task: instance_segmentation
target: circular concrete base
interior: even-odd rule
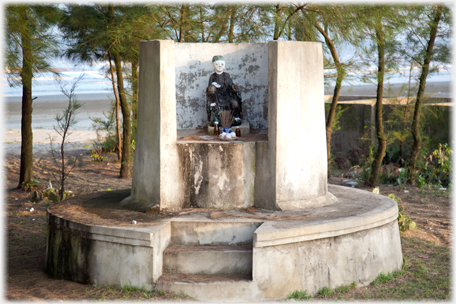
[[[397,217],[398,208],[394,200],[372,193],[356,189],[329,185],[328,190],[338,199],[337,203],[326,206],[289,211],[274,211],[252,208],[236,210],[201,209],[196,208],[170,213],[144,213],[127,210],[119,203],[130,194],[130,190],[99,193],[67,200],[48,208],[48,235],[46,261],[46,272],[55,277],[89,284],[145,287],[185,293],[200,300],[251,301],[283,298],[295,290],[306,290],[308,294],[314,294],[323,287],[333,288],[354,282],[359,285],[368,284],[377,277],[380,272],[387,273],[401,268],[402,256]]]

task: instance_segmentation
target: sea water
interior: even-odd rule
[[[72,86],[77,82],[74,92],[73,99],[78,101],[83,105],[78,111],[77,122],[76,129],[88,130],[92,129],[93,122],[93,118],[97,118],[106,119],[104,113],[108,113],[112,108],[112,102],[114,99],[113,89],[111,80],[107,77],[105,72],[108,67],[108,62],[99,62],[92,65],[79,63],[79,65],[69,60],[61,59],[56,59],[51,62],[51,66],[60,74],[58,76],[50,72],[34,74],[32,88],[33,107],[32,122],[32,128],[37,129],[53,129],[56,123],[55,119],[56,115],[61,114],[68,104],[68,97],[62,93],[62,89],[69,92]],[[20,80],[19,78],[13,79],[5,75],[3,81],[2,92],[4,104],[3,121],[3,127],[6,129],[19,129],[21,124],[21,114],[22,86],[18,85],[11,85],[13,80]],[[78,79],[82,74],[82,78],[78,81]]]
[[[51,61],[51,66],[60,74],[57,76],[52,72],[38,73],[34,75],[32,87],[32,98],[37,97],[33,102],[62,101],[68,101],[68,99],[61,91],[62,88],[68,91],[82,74],[82,79],[78,82],[74,93],[78,100],[96,100],[113,98],[112,84],[111,80],[107,78],[104,71],[108,66],[108,62],[99,62],[92,65],[80,63],[76,64],[70,60],[60,59]],[[22,95],[22,87],[11,85],[12,80],[20,80],[19,78],[13,79],[6,76],[3,80],[3,97],[6,102],[20,102]]]

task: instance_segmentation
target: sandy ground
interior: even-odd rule
[[[59,145],[62,139],[55,130],[49,129],[33,129],[33,152],[35,157],[37,157],[46,154],[51,150],[50,139],[52,139],[53,144]],[[73,130],[69,136],[67,141],[66,150],[74,150],[87,149],[86,145],[97,140],[97,135],[96,131],[90,130]],[[21,140],[21,133],[20,129],[5,129],[3,148],[5,154],[20,156]]]
[[[56,144],[60,143],[61,138],[54,129],[56,122],[55,118],[57,114],[62,114],[69,102],[57,96],[40,96],[33,102],[33,111],[32,124],[34,149],[34,155],[41,155],[50,151],[50,138]],[[70,135],[67,140],[68,144],[67,149],[71,150],[84,149],[87,144],[97,140],[97,133],[92,127],[92,118],[99,118],[106,119],[104,114],[110,111],[112,101],[100,94],[84,95],[80,100],[82,106],[78,111],[76,118],[77,122],[72,130]],[[5,154],[20,155],[21,139],[20,124],[21,126],[21,103],[18,98],[5,98],[4,103],[4,113],[3,150]]]

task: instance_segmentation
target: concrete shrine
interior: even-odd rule
[[[323,96],[324,92],[323,81],[322,49],[319,43],[308,43],[292,42],[282,43],[225,45],[228,50],[220,49],[224,44],[176,44],[172,41],[150,41],[141,43],[140,73],[137,136],[131,200],[123,205],[131,205],[133,209],[144,211],[159,206],[160,210],[176,210],[186,207],[210,207],[226,209],[254,206],[274,210],[291,210],[334,203],[336,199],[327,189],[327,172]],[[179,142],[176,137],[176,88],[179,77],[175,76],[177,58],[182,62],[185,55],[194,66],[196,60],[204,58],[209,64],[211,57],[205,56],[209,52],[222,52],[228,62],[236,62],[232,57],[240,56],[237,66],[248,56],[254,56],[255,49],[267,49],[268,61],[267,69],[268,73],[268,141],[229,143],[216,140],[205,142]],[[264,99],[251,101],[247,117],[256,117],[255,103],[264,103]],[[193,84],[198,83],[198,78],[208,79],[204,73],[197,73]],[[241,50],[249,55],[240,57]],[[245,69],[250,70],[251,64],[247,63]],[[253,77],[245,75],[246,82]]]
[[[374,193],[328,184],[327,177],[323,77],[323,57],[321,43],[272,41],[268,43],[236,44],[180,43],[160,40],[140,42],[140,71],[137,134],[132,189],[73,198],[49,208],[48,238],[46,260],[46,272],[55,277],[89,284],[129,286],[182,293],[203,301],[252,301],[284,299],[295,290],[306,290],[311,296],[324,287],[334,288],[354,282],[359,286],[370,284],[381,272],[386,273],[401,269],[402,257],[399,230],[397,222],[398,208],[394,200]],[[193,131],[207,126],[206,97],[207,80],[212,71],[212,55],[224,56],[227,70],[235,83],[241,87],[244,118],[253,130],[262,129],[268,134],[256,140],[223,141],[216,137],[194,136],[194,140],[183,140],[179,133],[198,134]],[[84,216],[70,216],[69,210],[73,207],[84,212]]]

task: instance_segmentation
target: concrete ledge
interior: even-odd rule
[[[320,207],[336,203],[338,199],[334,195],[329,192],[325,193],[327,194],[321,196],[300,200],[285,201],[281,201],[277,202],[277,206],[282,210],[299,210],[305,208],[316,207]]]
[[[354,189],[349,190],[345,187],[330,185],[329,189],[335,192],[339,195],[339,202],[328,207],[333,208],[332,213],[338,212],[345,213],[340,207],[352,203],[353,197],[347,199],[346,195],[352,192],[358,193],[357,199],[360,206],[364,202],[371,205],[375,201],[372,208],[361,214],[353,212],[353,214],[343,218],[335,218],[329,213],[317,222],[311,222],[305,221],[280,223],[266,222],[255,231],[254,240],[254,247],[260,247],[273,246],[337,236],[378,227],[397,220],[398,205],[391,199],[370,192]]]
[[[151,247],[153,233],[162,228],[165,224],[141,227],[120,227],[98,226],[83,224],[69,220],[71,219],[65,219],[55,215],[48,213],[48,225],[56,228],[57,229],[64,229],[76,234],[81,235],[88,239],[112,242],[115,243],[126,244],[138,246],[146,246]]]
[[[121,201],[120,206],[121,206],[129,210],[143,212],[147,213],[150,212],[159,212],[160,210],[160,206],[158,203],[148,202],[142,200],[134,199],[130,196],[127,197]]]

